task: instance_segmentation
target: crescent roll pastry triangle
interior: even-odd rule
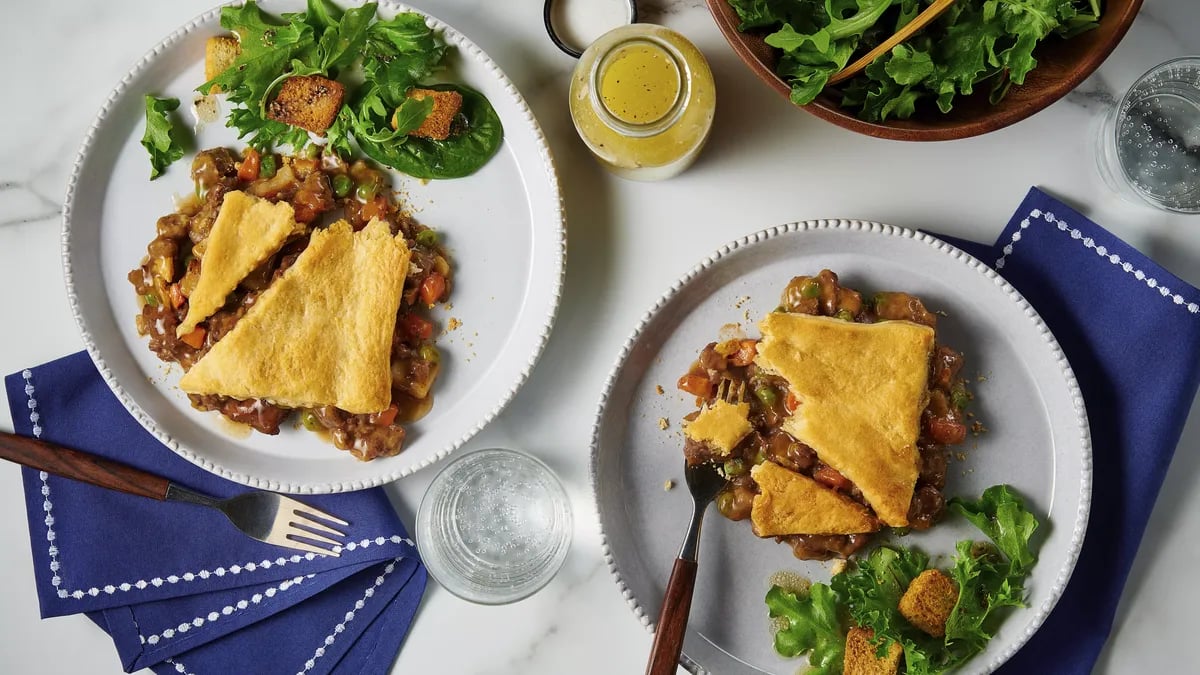
[[[304,227],[295,221],[293,207],[286,201],[275,203],[237,191],[232,191],[226,194],[208,237],[198,282],[188,301],[188,314],[176,329],[177,336],[186,335],[225,304],[227,296],[256,268],[264,262],[283,245],[289,237],[304,232]]]
[[[754,467],[751,474],[761,490],[752,501],[751,520],[755,534],[760,537],[766,537],[795,534],[852,534],[878,531],[879,524],[866,508],[848,497],[821,485],[805,475],[791,471],[767,460]]]
[[[402,235],[392,236],[388,224],[374,219],[365,229],[355,233],[344,220],[314,233],[308,246],[278,280],[271,284],[242,318],[180,381],[180,387],[187,393],[223,395],[239,399],[259,398],[288,407],[313,407],[331,405],[351,413],[370,413],[385,409],[391,402],[390,360],[392,337],[411,254]]]
[[[909,525],[907,516],[919,471],[919,454],[916,444],[919,435],[921,414],[928,402],[929,363],[934,345],[934,329],[905,321],[887,321],[871,324],[857,323],[834,318],[777,312],[770,314],[759,323],[763,339],[758,343],[756,363],[761,369],[785,379],[800,405],[784,423],[782,429],[813,449],[820,459],[854,483],[883,523],[897,527]]]

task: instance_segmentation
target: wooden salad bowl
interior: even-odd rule
[[[1064,96],[1095,71],[1125,35],[1142,5],[1142,0],[1107,0],[1098,28],[1066,40],[1050,37],[1036,49],[1038,66],[1028,74],[1024,85],[1012,87],[1000,104],[990,105],[987,86],[979,87],[973,95],[956,97],[952,111],[944,114],[928,101],[921,102],[912,118],[878,123],[859,119],[853,110],[841,107],[837,87],[830,87],[816,100],[801,108],[819,117],[849,130],[876,137],[908,141],[937,141],[967,138],[997,130],[1031,116]],[[739,17],[726,0],[705,0],[721,32],[741,59],[762,80],[786,97],[790,95],[790,86],[774,72],[780,52],[763,41],[769,31],[738,32]]]

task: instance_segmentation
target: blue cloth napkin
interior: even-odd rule
[[[402,640],[427,579],[412,543],[382,489],[335,495],[303,496],[301,500],[350,521],[350,541],[337,559],[267,545],[240,534],[219,512],[185,504],[155,502],[24,469],[24,483],[38,597],[43,617],[85,612],[112,636],[123,667],[128,671],[188,656],[190,672],[329,672],[360,640],[375,657],[355,656],[362,671],[392,660],[395,650],[384,654],[394,635],[365,637],[369,626],[390,622]],[[137,424],[108,389],[84,352],[9,376],[5,384],[16,431],[125,462],[221,498],[247,489],[208,473],[172,453]],[[312,667],[290,663],[269,645],[284,645],[293,657],[308,637],[314,641],[310,653],[330,651],[329,657],[315,659]],[[344,622],[328,646],[325,637],[361,601],[357,620]],[[364,580],[384,579],[363,601]],[[246,651],[239,641],[262,639],[261,649]],[[386,608],[387,622],[377,619]]]
[[[1078,379],[1088,411],[1093,447],[1093,495],[1088,529],[1078,563],[1066,591],[1040,631],[998,672],[1004,675],[1032,673],[1090,674],[1107,637],[1133,560],[1200,383],[1200,292],[1063,203],[1035,188],[1030,191],[993,247],[945,238],[996,269],[1033,304],[1058,339]]]

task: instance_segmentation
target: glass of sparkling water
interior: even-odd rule
[[[1165,210],[1186,213],[1200,213],[1200,57],[1185,57],[1172,60],[1155,67],[1138,79],[1118,104],[1103,120],[1097,153],[1100,172],[1106,183],[1120,195],[1134,201],[1142,201]]]
[[[506,449],[487,449],[466,454],[453,461],[436,476],[423,497],[416,519],[417,546],[430,574],[447,590],[469,601],[484,604],[501,604],[524,599],[546,585],[561,567],[570,544],[573,523],[569,499],[560,481],[544,463],[524,453]]]

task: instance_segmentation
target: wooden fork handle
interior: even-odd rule
[[[672,675],[676,673],[686,630],[697,572],[697,562],[681,559],[676,559],[667,587],[646,672],[646,675]]]
[[[39,440],[7,433],[0,432],[0,457],[25,466],[59,476],[85,482],[101,487],[163,501],[170,483],[167,479],[109,459]]]

